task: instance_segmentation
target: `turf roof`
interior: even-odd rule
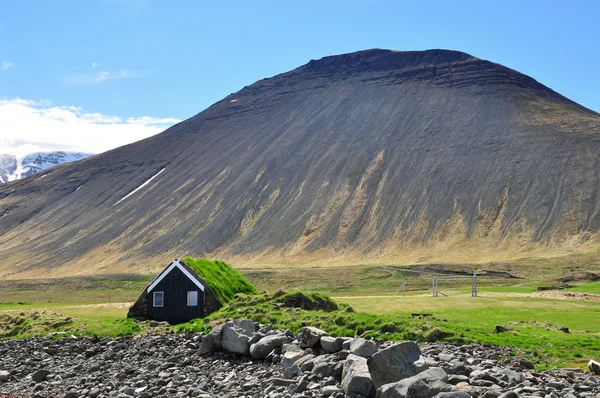
[[[246,294],[258,294],[257,290],[241,273],[223,261],[214,260],[210,260],[202,258],[198,258],[184,257],[184,262],[198,273],[208,284],[221,303],[224,304],[234,299],[235,294],[241,293]]]

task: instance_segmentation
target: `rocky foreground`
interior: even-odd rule
[[[187,397],[379,397],[465,397],[495,398],[534,397],[600,397],[600,378],[582,370],[564,369],[536,372],[531,361],[510,357],[508,348],[477,344],[457,345],[445,343],[426,343],[419,346],[414,342],[395,343],[354,338],[335,338],[316,328],[305,328],[298,335],[247,321],[231,321],[214,329],[207,335],[142,334],[114,339],[83,338],[0,340],[0,397],[143,397],[164,396]]]

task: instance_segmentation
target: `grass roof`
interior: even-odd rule
[[[241,273],[223,261],[214,260],[210,260],[202,258],[196,258],[187,257],[183,258],[184,262],[195,270],[209,285],[212,291],[223,305],[234,299],[235,294],[241,293],[246,294],[258,294],[257,290]]]

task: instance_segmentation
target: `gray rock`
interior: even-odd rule
[[[355,337],[350,343],[350,351],[352,354],[366,358],[370,358],[374,354],[377,352],[377,344],[371,340],[367,340],[361,337]]]
[[[347,340],[343,341],[342,346],[342,350],[344,350],[349,351],[350,347],[350,344],[352,339]]]
[[[36,382],[36,383],[40,383],[44,381],[46,378],[51,372],[49,370],[43,369],[39,369],[41,370],[38,370],[31,375],[32,380]]]
[[[274,349],[282,346],[284,342],[290,341],[288,337],[284,335],[271,335],[262,338],[257,342],[250,346],[250,354],[253,358],[260,359],[264,358]]]
[[[10,374],[8,371],[3,370],[1,371],[0,372],[0,382],[5,382],[9,380]]]
[[[342,345],[345,340],[343,338],[326,336],[322,336],[320,340],[321,347],[326,351],[331,352],[331,353],[338,352],[342,350]]]
[[[447,382],[448,378],[446,373],[443,369],[439,368],[431,368],[419,374],[394,383],[385,384],[377,390],[376,398],[410,398],[433,397],[442,392],[450,392],[451,387]]]
[[[495,328],[496,332],[500,333],[505,332],[512,331],[513,329],[505,325],[496,325]]]
[[[415,342],[409,341],[407,342],[397,343],[379,351],[369,358],[367,362],[372,379],[376,389],[379,389],[383,384],[393,383],[405,378],[411,377],[417,374],[414,363],[420,359],[421,353],[418,346]]]
[[[596,375],[600,375],[600,363],[594,360],[590,360],[588,363],[588,367],[592,373],[593,373]]]
[[[98,388],[94,387],[90,389],[88,394],[91,398],[95,398],[99,396],[101,392]]]
[[[342,375],[341,385],[344,393],[350,397],[355,397],[359,395],[365,398],[372,398],[375,394],[375,389],[368,367],[366,358],[350,354],[346,359]]]
[[[338,387],[334,386],[326,386],[321,389],[321,393],[324,397],[328,397],[336,394],[341,391]]]
[[[499,396],[498,398],[519,398],[518,394],[516,392],[512,391],[507,391]]]
[[[498,398],[502,393],[501,391],[491,388],[493,389],[489,389],[483,393],[480,397],[481,398]]]
[[[328,336],[328,333],[320,329],[313,327],[305,327],[298,335],[297,337],[300,347],[305,348],[309,348],[314,346],[319,343],[321,336]]]
[[[443,392],[438,394],[433,398],[472,398],[472,396],[467,393],[463,391],[453,391],[449,392]]]
[[[504,369],[499,369],[497,372],[498,374],[507,376],[511,384],[517,384],[522,382],[524,378],[522,374],[522,373],[510,369],[502,368]]]
[[[257,325],[253,322],[244,320],[242,321],[234,321],[228,322],[224,325],[222,335],[222,346],[226,351],[243,355],[250,355],[249,348],[249,340],[255,332]]]
[[[319,361],[313,364],[312,373],[326,377],[333,377],[340,380],[342,374],[343,368],[343,364],[339,362],[335,361],[329,362],[323,361]]]
[[[288,379],[292,379],[298,376],[301,372],[299,365],[295,363],[293,365],[285,369],[283,378]]]
[[[448,376],[448,382],[451,384],[457,384],[461,382],[467,382],[469,381],[469,377],[462,375],[455,375],[453,374]]]
[[[284,368],[288,368],[292,366],[296,361],[308,355],[310,355],[296,345],[292,344],[283,344],[283,352],[280,363]]]
[[[223,325],[220,325],[213,328],[209,334],[203,338],[199,351],[200,354],[204,354],[221,349],[222,347],[222,333]]]

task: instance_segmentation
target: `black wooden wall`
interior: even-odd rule
[[[204,317],[204,292],[185,275],[180,269],[176,267],[160,281],[148,295],[148,314],[150,319],[161,321],[166,321],[172,324],[183,323],[195,318]],[[187,307],[187,292],[193,290],[198,291],[198,306],[192,307]],[[163,307],[154,307],[154,292],[164,291],[164,300]]]

